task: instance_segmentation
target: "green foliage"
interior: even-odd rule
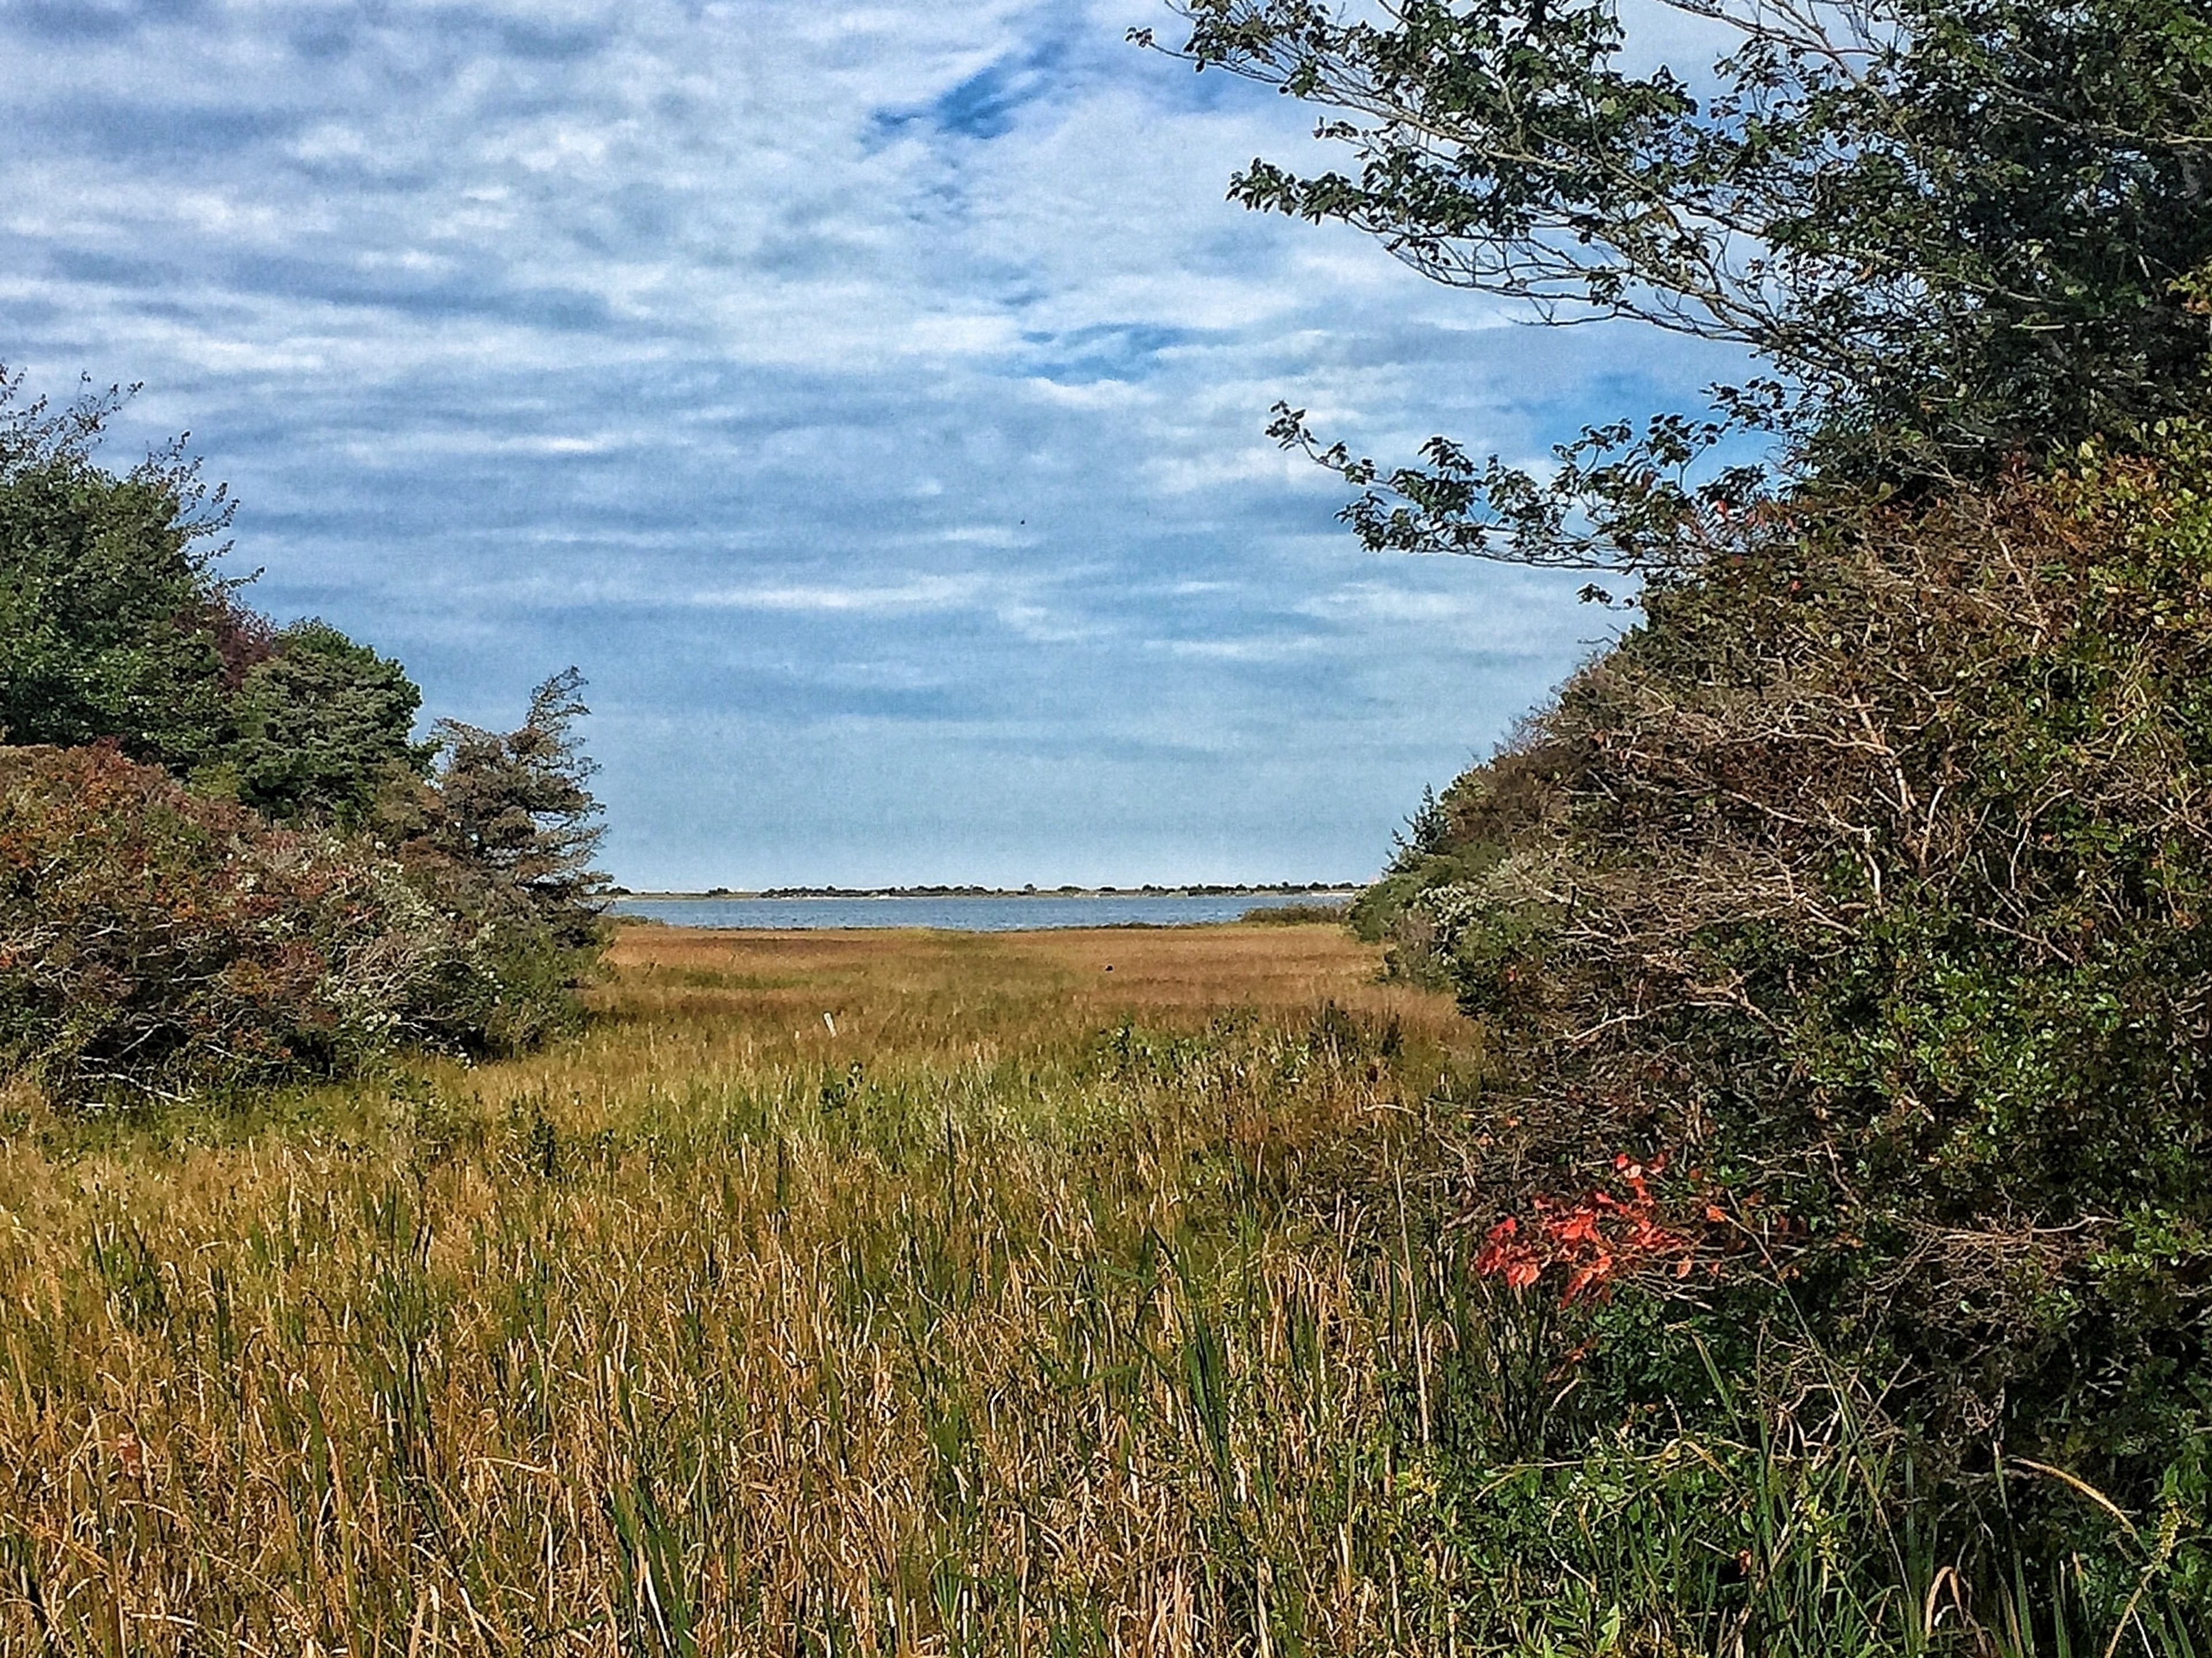
[[[594,977],[607,932],[601,917],[605,878],[589,865],[603,831],[588,781],[593,769],[573,728],[584,709],[580,675],[570,668],[537,688],[522,727],[500,734],[447,720],[439,726],[432,775],[423,777],[398,765],[388,767],[362,833],[399,862],[414,890],[471,930],[487,970],[482,976],[448,989],[451,1015],[477,1052],[515,1053],[575,1023],[580,1011],[573,992]]]
[[[1779,378],[1717,391],[1714,416],[1593,428],[1544,479],[1438,440],[1395,471],[1321,440],[1285,405],[1273,429],[1363,492],[1344,515],[1369,546],[1633,569],[1646,617],[1492,760],[1425,812],[1354,918],[1407,971],[1446,976],[1497,1040],[1500,1088],[1464,1134],[1470,1212],[1501,1272],[1635,1285],[1597,1317],[1589,1396],[1706,1430],[1742,1376],[1774,1404],[1844,1370],[1891,1380],[1860,1401],[1910,1454],[1914,1525],[2010,1539],[2016,1570],[1966,1563],[2008,1609],[2014,1646],[2153,1637],[2203,1625],[2201,1473],[2212,1436],[2212,961],[2202,925],[2212,890],[2212,505],[2205,304],[2212,288],[2212,26],[2187,0],[1882,0],[1864,8],[1678,3],[1734,33],[1709,94],[1668,70],[1631,71],[1611,4],[1439,0],[1345,13],[1304,0],[1184,0],[1188,56],[1316,103],[1358,168],[1306,177],[1261,160],[1231,185],[1248,206],[1354,224],[1437,280],[1530,301],[1543,316],[1621,315],[1747,347]],[[2131,1556],[2083,1540],[2082,1476],[2147,1524]],[[1668,1211],[1630,1249],[1615,1165]],[[1756,433],[1773,446],[1765,464],[1715,468],[1729,444]],[[1711,1362],[1712,1388],[1682,1363],[1686,1337]]]
[[[2013,479],[1919,513],[1838,500],[1746,525],[1729,554],[1647,595],[1648,622],[1576,677],[1516,747],[1462,788],[1517,764],[1558,769],[1481,878],[1425,899],[1464,1003],[1504,1039],[1508,1120],[1490,1120],[1469,1155],[1486,1214],[1601,1186],[1619,1150],[1674,1151],[1673,1224],[1701,1243],[1719,1284],[1662,1303],[1717,1351],[1760,1328],[1889,1377],[1881,1407],[1911,1431],[1930,1497],[1986,1510],[2001,1455],[2070,1470],[2130,1506],[2152,1506],[2212,1445],[2212,957],[2202,923],[2212,887],[2212,434],[2173,424],[2154,457],[2120,460],[2091,446],[2063,474]],[[2006,1521],[2033,1558],[2061,1558],[2077,1517],[2056,1486],[2013,1492]],[[1683,1409],[1697,1390],[1656,1363],[1647,1333],[1620,1376],[1620,1395]]]
[[[1504,856],[1509,842],[1557,791],[1559,768],[1558,756],[1525,731],[1522,747],[1504,749],[1488,764],[1460,775],[1440,797],[1427,790],[1383,877],[1363,890],[1350,907],[1349,920],[1357,935],[1370,942],[1388,943],[1387,969],[1392,975],[1434,985],[1450,982],[1451,963],[1444,947],[1460,938],[1464,897]]]
[[[228,590],[211,574],[202,544],[227,523],[229,507],[221,490],[206,491],[177,452],[158,454],[119,477],[99,468],[91,458],[102,427],[120,404],[120,394],[86,395],[60,411],[21,397],[21,379],[0,371],[0,738],[19,744],[76,744],[113,737],[133,756],[183,771],[211,757],[222,744],[228,713],[221,643]]]
[[[0,371],[0,739],[27,746],[5,750],[5,894],[0,894],[0,1072],[31,1072],[58,1096],[174,1090],[345,1070],[374,1052],[412,1042],[483,1054],[513,1051],[575,1018],[574,992],[599,952],[596,805],[574,722],[584,712],[574,670],[539,687],[523,728],[504,737],[448,722],[432,744],[412,740],[421,694],[400,666],[317,619],[279,629],[241,604],[201,544],[228,521],[229,504],[173,446],[120,476],[97,465],[96,450],[125,393],[88,394],[57,411]]]
[[[21,398],[21,380],[0,373],[0,738],[18,744],[70,746],[112,740],[131,756],[160,764],[209,794],[234,799],[280,822],[358,823],[392,772],[425,770],[428,750],[410,739],[421,695],[400,667],[318,619],[280,629],[237,600],[240,585],[217,575],[207,542],[228,523],[232,505],[222,489],[204,488],[179,442],[121,475],[100,466],[95,452],[125,393],[84,394],[64,410]]]
[[[289,820],[320,814],[349,826],[365,817],[384,783],[395,774],[420,774],[427,768],[428,748],[410,740],[421,694],[401,667],[319,620],[300,622],[271,636],[269,655],[247,670],[232,702],[231,722],[235,734],[225,746],[219,766],[239,799],[274,819]]]
[[[1237,918],[1241,923],[1250,925],[1282,926],[1341,924],[1346,920],[1346,906],[1340,903],[1291,903],[1260,906],[1246,910]]]
[[[1878,0],[1869,6],[1772,7],[1668,0],[1678,10],[1718,21],[1735,39],[1705,96],[1668,67],[1641,74],[1622,67],[1625,30],[1609,0],[1416,0],[1376,16],[1302,0],[1178,0],[1190,28],[1182,56],[1265,82],[1328,111],[1318,131],[1357,157],[1357,172],[1305,175],[1258,160],[1231,185],[1246,205],[1364,228],[1415,269],[1439,281],[1534,301],[1547,314],[1620,315],[1748,346],[1787,378],[1824,464],[1859,451],[1882,467],[1983,475],[2009,456],[2189,412],[2207,389],[2203,333],[2185,284],[2212,258],[2204,146],[2212,137],[2212,26],[2191,0],[2094,0],[2056,9],[2034,0]]]
[[[1318,136],[1351,147],[1358,169],[1304,176],[1259,159],[1231,185],[1248,206],[1353,224],[1430,277],[1527,301],[1548,320],[1615,315],[1747,346],[1778,376],[1715,389],[1711,416],[1602,423],[1563,447],[1549,477],[1433,438],[1416,462],[1389,468],[1314,434],[1302,410],[1280,404],[1270,434],[1335,471],[1360,492],[1342,515],[1368,546],[1582,568],[1689,570],[1776,486],[1877,481],[1922,497],[2092,439],[2136,444],[2163,418],[2189,416],[2212,392],[2203,322],[2211,264],[2212,29],[2191,0],[2099,0],[2054,9],[2034,0],[1880,0],[1869,6],[1786,7],[1662,0],[1734,35],[1706,96],[1667,67],[1643,75],[1621,67],[1626,35],[1612,0],[1420,0],[1370,15],[1302,0],[1172,0],[1191,27],[1180,54],[1323,106]]]
[[[478,872],[514,895],[533,923],[560,947],[589,947],[597,942],[599,897],[607,878],[590,866],[605,831],[588,783],[597,767],[583,752],[574,724],[588,711],[580,699],[583,677],[572,666],[535,688],[523,726],[504,735],[448,720],[440,724],[435,811],[421,836],[452,863]]]

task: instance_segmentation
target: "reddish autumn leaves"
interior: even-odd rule
[[[1535,1197],[1527,1219],[1510,1215],[1490,1226],[1473,1266],[1478,1276],[1498,1278],[1516,1291],[1526,1290],[1550,1272],[1560,1278],[1563,1304],[1587,1295],[1602,1297],[1622,1278],[1660,1275],[1686,1279],[1705,1257],[1710,1270],[1718,1267],[1708,1248],[1712,1230],[1729,1225],[1728,1212],[1708,1199],[1702,1206],[1702,1222],[1669,1221],[1651,1187],[1666,1171],[1670,1158],[1663,1151],[1646,1163],[1618,1153],[1610,1189],[1600,1187],[1570,1202]]]

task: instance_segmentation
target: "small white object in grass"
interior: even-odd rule
[[[823,1021],[830,1034],[834,1038],[837,1034],[836,1023],[832,1014],[825,1011],[822,1016]]]

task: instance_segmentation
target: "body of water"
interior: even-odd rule
[[[1094,927],[1123,925],[1178,926],[1233,921],[1250,909],[1295,903],[1330,904],[1342,902],[1342,895],[1319,894],[1198,896],[1128,894],[1125,895],[753,898],[619,898],[611,906],[614,914],[661,920],[674,926],[711,928],[820,929],[921,928],[980,932]]]

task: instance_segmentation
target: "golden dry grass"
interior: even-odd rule
[[[57,1653],[975,1653],[1446,1650],[1452,1557],[1425,1529],[1422,1466],[1450,1339],[1405,1195],[1406,1149],[1462,1031],[1441,999],[1375,983],[1373,955],[1330,927],[975,936],[626,931],[591,1027],[539,1056],[472,1071],[441,1065],[293,1099],[101,1125],[14,1109],[0,1167],[0,1648]]]
[[[774,1043],[785,1024],[798,1050],[815,1054],[834,1047],[820,1014],[830,1011],[848,1044],[875,1040],[908,1054],[921,1047],[1042,1048],[1133,1018],[1189,1029],[1228,1009],[1308,1014],[1328,1001],[1370,1021],[1395,1021],[1433,1046],[1466,1041],[1464,1029],[1448,998],[1378,979],[1379,953],[1334,926],[1093,929],[988,934],[915,932],[725,932],[658,927],[626,928],[610,955],[621,979],[611,1005],[627,1018],[711,1011],[745,1040]],[[731,1004],[731,990],[744,992],[742,1006]]]

